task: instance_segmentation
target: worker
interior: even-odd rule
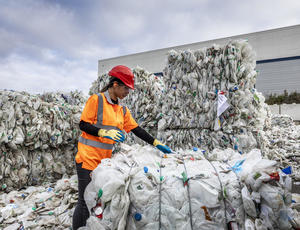
[[[89,213],[84,198],[84,191],[91,180],[90,173],[100,164],[102,159],[106,158],[110,158],[112,154],[113,144],[117,142],[123,142],[125,138],[123,130],[128,133],[132,132],[138,137],[157,148],[164,153],[169,153],[173,152],[170,148],[154,138],[136,123],[129,110],[126,106],[121,106],[119,100],[124,98],[129,94],[130,90],[134,90],[134,76],[131,70],[127,66],[119,65],[112,68],[109,73],[110,79],[108,84],[97,94],[90,96],[83,110],[79,126],[82,132],[79,138],[78,145],[78,150],[75,159],[77,175],[78,175],[78,202],[73,215],[73,229],[75,230],[82,226],[86,226],[86,221],[89,217]]]

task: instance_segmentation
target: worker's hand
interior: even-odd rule
[[[158,148],[158,149],[164,153],[172,153],[172,150],[167,146],[163,144],[159,141],[156,139],[155,139],[153,143],[154,146]]]
[[[98,132],[98,136],[105,138],[107,138],[113,140],[117,142],[123,142],[125,139],[125,137],[123,133],[122,132],[122,131],[112,129],[110,130],[100,129]]]

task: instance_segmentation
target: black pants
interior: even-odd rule
[[[93,171],[82,168],[82,163],[78,164],[76,162],[76,167],[78,178],[78,194],[79,194],[78,198],[78,202],[76,207],[74,211],[72,225],[72,230],[76,230],[81,227],[86,225],[86,221],[89,217],[89,212],[86,204],[84,198],[84,192],[87,186],[91,180],[90,173]]]

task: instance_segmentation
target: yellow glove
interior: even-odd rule
[[[156,139],[155,139],[153,143],[154,146],[158,148],[158,149],[164,153],[172,153],[172,150],[167,146],[163,144],[159,141]]]
[[[110,130],[100,129],[98,132],[98,136],[105,138],[107,138],[113,140],[117,142],[123,142],[125,139],[125,137],[123,133],[122,132],[122,131],[112,129]]]

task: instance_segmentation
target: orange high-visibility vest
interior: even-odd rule
[[[98,128],[109,130],[112,129],[121,130],[125,130],[127,133],[138,126],[138,125],[131,115],[131,114],[127,107],[112,103],[110,96],[107,90],[106,92],[93,95],[89,98],[85,106],[80,119],[91,124],[92,124]],[[94,170],[98,165],[103,158],[111,158],[114,141],[110,139],[94,136],[82,131],[78,143],[78,151],[76,155],[75,159],[77,163],[82,163],[82,168],[90,170]]]

